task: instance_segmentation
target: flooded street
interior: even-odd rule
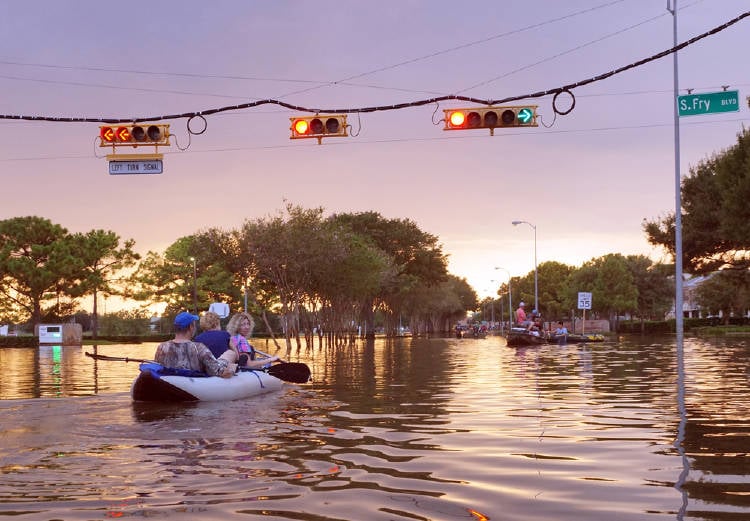
[[[97,520],[121,517],[172,519],[415,520],[668,520],[750,520],[750,398],[748,394],[749,338],[685,339],[684,438],[676,445],[680,420],[674,338],[627,338],[587,345],[510,348],[500,336],[483,339],[386,339],[344,347],[294,350],[287,359],[309,364],[315,381],[304,385],[286,384],[281,391],[242,401],[174,406],[132,403],[128,389],[138,370],[135,363],[94,361],[83,352],[151,359],[156,344],[0,349],[0,363],[5,370],[0,383],[0,515],[17,520]]]

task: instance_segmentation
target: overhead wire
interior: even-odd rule
[[[437,92],[354,83],[350,83],[351,80],[361,78],[389,70],[481,44],[539,27],[566,20],[620,3],[627,0],[613,0],[599,5],[509,31],[486,37],[378,68],[363,72],[336,81],[325,81],[304,79],[270,78],[253,76],[206,74],[140,70],[102,67],[31,63],[9,60],[0,60],[0,64],[19,66],[26,66],[62,70],[76,70],[96,72],[111,72],[157,76],[170,76],[203,79],[221,79],[315,84],[311,87],[280,95],[279,99],[329,86],[341,85],[346,86],[429,94],[444,94]],[[23,81],[31,81],[91,87],[97,87],[148,92],[163,92],[192,95],[198,94],[219,97],[228,97],[237,98],[237,96],[218,94],[205,94],[180,91],[168,91],[130,87],[115,85],[70,82],[0,75],[0,78]]]
[[[400,138],[388,138],[337,142],[328,144],[327,146],[354,146],[418,142],[422,143],[447,140],[453,141],[462,140],[493,139],[488,134],[471,134],[473,135],[416,137]],[[574,134],[594,132],[608,132],[626,130],[638,130],[671,127],[674,123],[670,121],[666,123],[653,123],[637,125],[627,125],[570,129],[549,130],[543,133],[534,133],[533,136],[548,136],[562,134]],[[195,154],[203,154],[248,151],[287,149],[300,151],[309,149],[305,147],[298,147],[292,144],[274,144],[216,148],[191,151]],[[79,155],[18,157],[10,158],[0,158],[0,163],[16,161],[34,161],[84,159],[90,158],[89,154]],[[734,118],[729,119],[693,121],[680,124],[686,127],[691,127],[722,124],[729,123],[746,122],[748,118]],[[514,134],[506,134],[505,137],[531,137],[532,134],[519,132]],[[177,152],[164,152],[166,156]]]
[[[682,43],[646,58],[592,77],[562,86],[536,92],[496,99],[484,99],[456,94],[452,94],[388,105],[381,105],[362,107],[334,108],[310,107],[288,103],[278,99],[263,99],[245,103],[214,108],[207,110],[152,116],[121,118],[63,117],[0,114],[0,119],[76,123],[80,122],[117,124],[122,123],[132,123],[196,118],[231,111],[242,110],[270,104],[280,106],[294,111],[321,114],[348,114],[398,110],[428,105],[450,100],[461,101],[483,105],[493,105],[528,99],[539,98],[550,95],[558,96],[563,93],[573,96],[571,90],[607,79],[613,76],[667,56],[732,26],[750,15],[750,10],[728,21]]]
[[[512,35],[517,34],[553,23],[565,20],[619,3],[626,0],[613,0],[606,3],[555,18],[532,24],[520,28],[461,44],[448,48],[430,53],[421,56],[346,77],[339,80],[329,82],[325,85],[317,86],[288,93],[281,96],[283,98],[312,91],[325,86],[343,85],[358,86],[347,82],[357,79],[393,69],[467,48],[485,43]]]

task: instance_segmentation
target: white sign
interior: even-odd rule
[[[578,292],[578,309],[591,309],[592,303],[592,293],[588,292]]]
[[[161,174],[163,171],[163,164],[162,160],[134,160],[122,161],[118,160],[109,162],[109,175],[136,174]]]

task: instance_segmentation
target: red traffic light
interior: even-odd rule
[[[290,118],[291,122],[291,134],[290,139],[316,138],[320,144],[323,137],[347,137],[347,131],[346,114],[333,114],[331,115],[323,115],[294,117]]]

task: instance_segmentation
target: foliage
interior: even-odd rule
[[[193,278],[194,274],[193,265],[194,252],[198,250],[193,236],[180,238],[167,248],[163,254],[151,251],[148,252],[131,278],[133,298],[146,301],[152,304],[166,304],[165,314],[174,314],[181,310],[193,310]]]
[[[6,302],[3,307],[16,315],[24,315],[31,318],[33,324],[39,324],[43,314],[43,304],[61,296],[71,296],[78,295],[74,281],[79,277],[82,262],[76,257],[77,249],[66,229],[41,217],[18,217],[0,221],[0,295]]]
[[[122,335],[145,335],[150,333],[150,316],[145,310],[122,310],[112,313],[108,313],[100,317],[100,333],[105,336]]]
[[[103,293],[107,295],[127,295],[128,291],[126,287],[115,284],[116,277],[123,269],[133,267],[141,256],[133,251],[134,243],[132,239],[126,241],[120,246],[120,238],[116,233],[99,229],[91,231],[85,234],[74,234],[71,238],[75,246],[75,255],[81,264],[82,271],[79,284],[76,288],[76,294],[80,295],[91,294],[93,298],[92,327],[93,336],[96,337],[98,330],[98,294]]]
[[[682,182],[681,190],[682,212],[682,239],[683,263],[685,271],[696,274],[707,274],[724,267],[732,267],[736,269],[750,269],[750,229],[747,225],[750,220],[750,207],[747,203],[750,198],[750,131],[743,129],[735,145],[699,163]],[[675,257],[675,215],[671,214],[660,219],[644,223],[644,229],[650,243],[662,246]]]
[[[390,276],[383,280],[375,295],[362,302],[369,330],[373,329],[372,317],[375,308],[379,307],[386,313],[386,329],[394,330],[403,313],[402,307],[409,291],[429,288],[447,280],[447,259],[435,236],[422,231],[414,222],[408,219],[386,219],[376,212],[334,214],[328,219],[369,241],[390,259]]]
[[[629,312],[635,312],[638,308],[638,292],[633,275],[629,268],[626,258],[620,254],[609,254],[591,260],[572,273],[568,287],[568,299],[577,299],[577,291],[592,292],[592,312],[609,317],[614,317]]]
[[[628,267],[637,290],[637,305],[633,312],[642,319],[661,320],[673,305],[674,294],[673,267],[660,264],[654,264],[652,260],[642,255],[630,255],[625,258]]]
[[[474,309],[478,306],[477,295],[464,279],[449,274],[446,280],[436,285],[420,285],[413,287],[406,293],[402,307],[403,312],[410,317],[410,327],[413,333],[431,333],[450,330],[451,324],[465,318],[467,310]]]
[[[697,289],[698,301],[702,308],[715,315],[721,314],[724,319],[724,323],[728,324],[729,317],[734,313],[741,314],[750,307],[750,273],[746,270],[736,270],[726,269],[718,272],[707,278]]]

